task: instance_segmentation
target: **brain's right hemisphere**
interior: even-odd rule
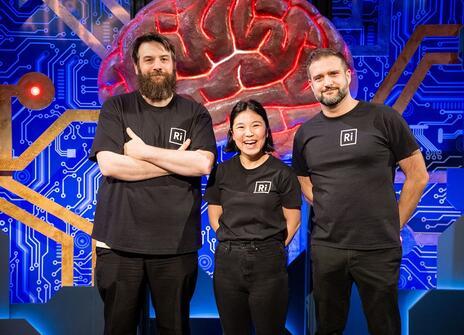
[[[253,1],[235,0],[200,1],[196,0],[161,0],[150,3],[126,26],[110,54],[102,63],[99,75],[99,87],[102,98],[136,89],[135,75],[130,55],[132,41],[138,36],[149,31],[157,31],[169,37],[176,47],[177,57],[178,93],[189,96],[207,107],[212,117],[217,141],[225,140],[228,127],[227,115],[238,100],[255,99],[261,102],[268,111],[275,143],[278,153],[285,156],[291,152],[292,139],[297,125],[312,117],[319,107],[308,85],[305,65],[310,52],[319,47],[330,47],[341,51],[351,59],[344,42],[330,22],[319,14],[313,6],[304,0],[285,1],[281,0],[257,0]]]

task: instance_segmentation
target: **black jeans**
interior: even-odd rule
[[[225,335],[244,335],[251,334],[253,325],[256,335],[279,335],[284,334],[288,300],[288,277],[286,267],[286,253],[283,243],[276,240],[259,242],[236,242],[229,241],[220,243],[216,249],[215,258],[214,287],[215,296],[222,327]]]
[[[123,252],[111,249],[97,248],[97,258],[95,274],[97,286],[104,303],[105,335],[128,334],[136,334],[142,306],[146,284],[150,287],[152,301],[156,314],[156,322],[159,335],[179,335],[190,334],[189,319],[190,301],[194,292],[197,277],[198,261],[197,252],[179,255],[146,255]]]
[[[356,284],[360,295],[370,334],[375,335],[401,335],[401,323],[398,305],[398,286],[399,272],[402,255],[402,247],[373,250],[358,250],[340,249],[317,245],[312,245],[311,250],[313,277],[313,290],[316,307],[317,335],[342,335],[347,321],[352,285]]]

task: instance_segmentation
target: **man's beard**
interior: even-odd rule
[[[149,99],[153,101],[159,101],[167,99],[171,97],[175,93],[176,83],[176,73],[174,69],[171,74],[165,73],[159,71],[155,71],[148,74],[142,74],[140,70],[137,76],[138,87],[142,95]],[[164,77],[160,80],[159,76]]]
[[[324,105],[329,107],[333,107],[339,104],[346,96],[348,91],[347,87],[346,87],[335,89],[337,90],[337,94],[333,96],[329,97],[325,97],[322,92],[318,99],[320,103]]]

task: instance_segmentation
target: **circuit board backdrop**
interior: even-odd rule
[[[101,105],[98,86],[98,73],[102,59],[111,47],[123,26],[129,22],[130,0],[0,0],[0,85],[14,84],[26,73],[34,71],[46,74],[54,83],[56,91],[55,98],[50,106],[42,110],[30,110],[13,97],[12,102],[13,157],[18,157],[55,121],[68,109],[89,110],[99,109]],[[401,268],[399,287],[405,289],[434,289],[437,284],[437,242],[439,235],[463,214],[447,200],[446,169],[463,166],[464,99],[464,71],[461,63],[432,66],[403,113],[423,151],[431,177],[422,199],[407,227],[402,233],[404,257]],[[413,33],[419,25],[433,24],[456,25],[464,22],[464,4],[462,0],[399,1],[356,1],[334,0],[332,22],[350,48],[358,78],[357,95],[359,99],[372,100]],[[24,169],[13,174],[15,180],[87,220],[93,221],[97,191],[101,176],[97,166],[87,159],[96,128],[96,122],[73,122]],[[62,249],[61,245],[0,211],[0,229],[10,237],[10,303],[45,303],[61,288],[61,271]],[[32,214],[39,219],[73,237],[74,242],[73,284],[87,286],[92,283],[92,241],[89,235],[19,196],[0,187],[0,197]],[[458,38],[454,36],[424,38],[385,101],[388,105],[393,105],[421,60],[429,52],[458,52]],[[203,248],[200,253],[200,267],[211,276],[213,269],[212,258],[216,240],[203,214]],[[306,236],[304,228],[296,237],[290,248],[290,261],[306,248]],[[401,190],[402,182],[400,174],[395,183],[397,190]],[[227,158],[220,145],[219,161]],[[207,211],[204,203],[201,211]]]

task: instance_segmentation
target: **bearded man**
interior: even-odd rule
[[[343,54],[329,49],[318,49],[311,54],[307,70],[310,84],[316,98],[320,102],[322,111],[300,127],[295,136],[293,156],[293,164],[305,197],[313,204],[313,215],[311,229],[311,250],[313,281],[313,291],[316,307],[317,335],[335,335],[343,333],[347,319],[352,285],[356,284],[359,291],[370,334],[401,335],[401,328],[397,289],[402,252],[399,230],[406,224],[417,205],[428,180],[427,170],[420,150],[408,126],[401,115],[388,106],[355,100],[349,90],[352,73]],[[395,170],[398,163],[405,175],[405,180],[398,202],[393,185]]]
[[[91,160],[97,161],[104,178],[99,190],[92,238],[97,240],[96,282],[104,304],[105,334],[136,334],[144,297],[144,288],[148,284],[156,314],[156,322],[159,334],[189,334],[189,307],[196,283],[198,264],[197,251],[201,246],[201,176],[209,173],[215,161],[216,147],[211,118],[204,106],[175,94],[176,76],[174,47],[166,37],[152,32],[139,37],[134,41],[132,56],[137,77],[139,89],[130,93],[112,97],[103,104],[90,156]]]

